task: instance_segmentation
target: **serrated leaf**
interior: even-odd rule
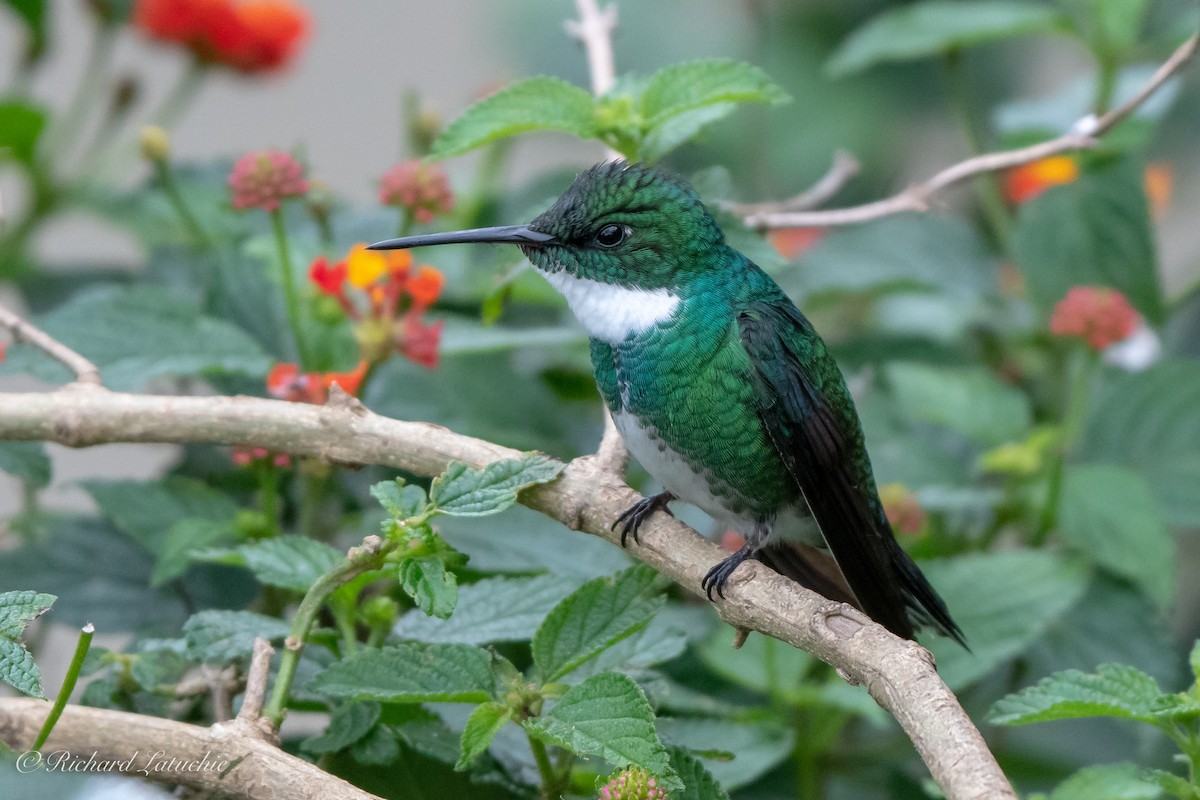
[[[1005,661],[1022,653],[1079,601],[1088,584],[1088,569],[1084,563],[1044,551],[1015,550],[1004,552],[968,555],[921,562],[921,569],[942,596],[973,650],[968,652],[949,639],[941,637],[923,637],[923,641],[935,655],[940,675],[951,688],[958,690],[977,680]]]
[[[187,667],[184,657],[174,650],[163,648],[155,648],[138,653],[129,665],[129,674],[140,687],[148,691],[158,691],[162,686],[175,684],[182,678]]]
[[[478,705],[469,718],[462,734],[460,742],[461,754],[455,766],[458,771],[467,769],[476,758],[486,750],[502,727],[512,719],[512,710],[506,705],[496,702],[487,702]]]
[[[19,478],[35,489],[43,488],[50,483],[52,470],[51,462],[46,453],[44,444],[40,442],[27,442],[8,441],[0,443],[0,471]]]
[[[1200,482],[1200,363],[1182,360],[1161,362],[1143,371],[1110,376],[1092,399],[1085,431],[1079,443],[1079,458],[1086,461],[1122,464],[1137,471],[1158,499],[1169,522],[1178,527],[1200,527],[1200,492],[1195,491]]]
[[[434,557],[406,558],[400,565],[400,577],[401,587],[417,604],[420,610],[430,616],[448,620],[454,610],[458,599],[458,587],[456,575],[446,569],[446,563],[440,558]]]
[[[231,522],[217,522],[205,519],[187,518],[178,521],[168,529],[157,547],[157,558],[150,582],[153,587],[160,586],[183,575],[195,559],[197,553],[217,544],[234,538],[237,534]]]
[[[83,485],[99,506],[102,514],[149,552],[157,554],[162,552],[167,532],[182,519],[199,519],[215,521],[231,521],[237,513],[237,506],[228,495],[200,481],[178,476],[172,476],[158,481],[87,481]]]
[[[1074,285],[1103,285],[1123,292],[1133,305],[1154,324],[1163,321],[1164,311],[1158,279],[1157,259],[1144,189],[1141,164],[1130,156],[1089,166],[1076,181],[1051,188],[1020,207],[1012,240],[1013,254],[1032,299],[1047,315]]]
[[[31,654],[20,643],[0,637],[0,679],[24,694],[40,699],[46,699],[42,688],[40,671]]]
[[[1174,697],[1163,693],[1154,678],[1135,668],[1118,664],[1102,664],[1091,674],[1075,670],[1062,671],[1042,679],[1038,684],[998,700],[987,715],[992,724],[1021,725],[1044,721],[1093,717],[1111,717],[1133,719],[1153,723]]]
[[[723,104],[749,102],[777,104],[789,101],[791,97],[761,69],[750,64],[724,59],[706,59],[676,64],[657,71],[647,81],[638,100],[644,128],[648,130],[658,127],[673,117],[702,108]]]
[[[1164,770],[1156,769],[1142,769],[1141,776],[1144,780],[1158,785],[1164,791],[1176,798],[1188,798],[1192,800],[1200,800],[1200,790],[1184,778]]]
[[[364,738],[380,719],[381,707],[378,703],[367,701],[351,701],[337,706],[331,714],[329,723],[325,731],[321,735],[305,739],[300,746],[305,752],[317,755],[341,751]]]
[[[204,376],[231,374],[261,379],[270,368],[270,359],[248,334],[229,322],[205,316],[188,300],[161,287],[137,285],[121,287],[100,287],[79,292],[68,301],[38,319],[38,324],[44,331],[91,360],[100,369],[107,387],[116,390],[139,390],[152,379],[169,376]],[[65,368],[28,346],[11,347],[3,369],[26,372],[55,382],[69,377]]]
[[[1061,783],[1050,795],[1048,800],[1154,800],[1161,795],[1161,789],[1156,783],[1145,778],[1143,768],[1131,763],[1116,763],[1084,767]]]
[[[432,146],[433,157],[444,158],[463,153],[502,138],[524,132],[540,130],[567,132],[586,140],[596,134],[594,100],[587,91],[559,79],[542,76],[520,81],[472,105],[442,131]]]
[[[661,593],[653,592],[656,574],[650,567],[639,565],[612,576],[595,579],[587,582],[552,609],[538,629],[532,641],[533,657],[543,684],[558,680],[608,647],[644,626],[666,600]]]
[[[351,746],[350,753],[354,760],[363,764],[381,766],[393,763],[400,755],[400,750],[395,734],[386,726],[378,725],[368,731],[367,735]]]
[[[701,761],[684,747],[670,747],[668,750],[671,766],[680,778],[684,788],[672,795],[672,800],[729,800],[728,794],[705,767]]]
[[[651,163],[661,160],[667,153],[691,139],[706,127],[732,114],[736,107],[735,103],[717,103],[685,111],[665,119],[645,133],[639,149],[640,160]]]
[[[487,644],[530,640],[547,613],[576,587],[577,582],[574,578],[552,575],[544,575],[528,578],[491,578],[461,587],[455,613],[447,620],[436,619],[414,609],[399,620],[392,631],[398,637],[433,643]]]
[[[669,761],[668,755],[655,731],[654,714],[644,693],[633,680],[615,673],[601,673],[568,690],[553,708],[541,716],[526,720],[523,725],[531,735],[556,746],[567,748],[578,755],[599,757],[615,767],[638,766],[659,777],[668,791],[675,792],[683,788]]]
[[[371,494],[395,520],[400,521],[406,520],[419,515],[426,505],[425,492],[421,487],[405,483],[400,479],[375,483],[370,488]]]
[[[252,654],[254,640],[260,636],[274,642],[282,641],[290,633],[288,624],[279,619],[247,611],[207,610],[193,614],[183,626],[189,659],[211,663],[223,663],[248,657]]]
[[[477,647],[453,644],[436,644],[402,643],[395,646],[361,652],[333,664],[318,675],[313,682],[314,689],[329,696],[368,699],[384,702],[485,702],[491,699],[494,687],[491,657],[488,652]]]
[[[242,545],[232,550],[211,552],[201,555],[204,559],[245,566],[254,574],[258,581],[264,584],[295,591],[306,591],[323,575],[344,559],[344,554],[327,544],[300,536],[289,535]]]
[[[901,411],[912,418],[943,425],[982,445],[995,445],[1021,438],[1027,433],[1032,423],[1032,413],[1028,398],[1020,391],[1005,384],[984,368],[946,368],[917,363],[898,362],[888,365],[887,374],[893,396]]]
[[[833,76],[845,76],[883,62],[915,60],[948,53],[959,49],[1033,33],[1051,33],[1065,28],[1063,16],[1044,4],[1015,0],[975,0],[968,2],[945,0],[926,0],[885,11],[855,30],[830,58],[826,69]]]
[[[494,462],[482,468],[472,468],[461,462],[451,462],[443,474],[434,480],[430,492],[430,500],[440,512],[457,516],[481,516],[499,512],[515,504],[519,490],[551,481],[564,469],[564,464],[541,454],[533,453],[518,459],[510,459]]]
[[[0,162],[9,158],[28,165],[33,160],[38,140],[45,126],[46,120],[45,112],[33,105],[24,102],[13,101],[0,103]]]
[[[1064,476],[1058,527],[1062,537],[1090,559],[1116,573],[1132,580],[1161,607],[1165,607],[1173,597],[1175,551],[1174,542],[1157,502],[1142,478],[1128,469],[1113,465],[1070,465]]]
[[[0,637],[15,639],[21,636],[29,622],[46,612],[58,598],[54,595],[27,590],[19,590],[0,593]]]

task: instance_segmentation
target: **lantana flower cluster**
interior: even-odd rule
[[[369,251],[363,243],[353,246],[345,259],[334,263],[322,255],[310,264],[309,277],[314,287],[322,294],[335,300],[340,308],[355,324],[355,332],[364,360],[370,364],[384,360],[394,351],[429,368],[437,367],[443,321],[427,324],[423,318],[425,312],[439,297],[444,281],[442,273],[428,265],[414,266],[411,254],[407,250],[385,251]]]
[[[1063,337],[1076,337],[1084,339],[1092,350],[1101,351],[1130,337],[1138,327],[1140,320],[1139,314],[1121,292],[1103,286],[1079,286],[1071,288],[1065,297],[1055,306],[1050,323],[1051,334]]]
[[[612,775],[610,779],[599,788],[598,800],[664,800],[667,796],[665,790],[651,774],[640,767],[629,767]]]
[[[304,195],[308,191],[309,185],[305,177],[303,167],[289,154],[274,149],[247,153],[237,160],[228,180],[232,196],[232,206],[236,209],[260,208],[269,212],[278,210],[283,200]]]
[[[384,205],[394,206],[408,211],[415,222],[423,224],[430,222],[438,215],[448,213],[454,207],[454,196],[445,173],[440,167],[417,160],[408,160],[398,164],[386,172],[380,179],[379,202]]]
[[[310,15],[304,8],[288,0],[137,0],[133,13],[134,23],[150,38],[184,46],[202,63],[224,66],[245,73],[256,73],[276,70],[287,65],[297,53],[308,32]]]

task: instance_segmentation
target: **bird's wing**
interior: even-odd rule
[[[913,638],[913,629],[894,551],[900,550],[879,507],[872,479],[862,475],[866,455],[857,423],[833,405],[851,402],[842,377],[809,323],[790,301],[781,295],[770,302],[750,302],[740,311],[737,320],[741,342],[753,367],[758,413],[773,445],[799,487],[835,560],[864,612],[899,636]]]

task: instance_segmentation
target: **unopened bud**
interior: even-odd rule
[[[149,125],[142,128],[139,135],[139,146],[142,157],[153,163],[165,163],[170,156],[170,136],[163,128],[153,125]]]
[[[114,85],[112,97],[112,110],[114,115],[124,114],[134,105],[140,92],[140,87],[137,78],[129,73],[120,77]]]

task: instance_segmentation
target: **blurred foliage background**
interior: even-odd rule
[[[188,2],[1,4],[0,269],[8,300],[99,365],[110,389],[255,394],[319,403],[334,379],[377,412],[568,459],[593,450],[602,423],[584,338],[560,299],[507,248],[443,248],[410,262],[370,258],[353,245],[396,233],[528,221],[604,150],[559,132],[500,136],[493,99],[473,107],[474,139],[444,128],[474,100],[524,77],[547,74],[587,88],[586,60],[561,26],[576,11],[562,0],[481,4],[281,3],[258,31],[264,47],[156,29],[153,14],[183,13]],[[1191,647],[1200,630],[1200,232],[1193,222],[1200,204],[1200,83],[1186,71],[1092,150],[946,191],[934,209],[845,228],[755,235],[724,214],[726,233],[784,286],[830,343],[852,385],[893,524],[961,623],[974,652],[925,641],[1020,791],[1069,798],[1195,796],[1199,706]],[[1123,100],[1200,22],[1193,2],[687,2],[623,3],[615,43],[617,75],[648,77],[679,62],[724,57],[757,66],[792,102],[744,104],[662,156],[662,164],[692,179],[709,204],[788,197],[820,178],[840,148],[862,165],[831,206],[884,197],[967,155],[1058,136],[1080,117]],[[171,688],[200,663],[244,665],[250,636],[285,634],[297,600],[337,553],[294,543],[297,536],[345,550],[387,517],[366,490],[394,474],[205,446],[151,451],[158,474],[116,479],[108,462],[89,475],[58,448],[2,443],[0,465],[11,477],[12,513],[0,553],[0,590],[29,589],[58,596],[49,620],[122,634],[94,654],[82,702],[207,722],[208,703],[177,698]],[[394,537],[422,540],[408,558],[444,577],[442,595],[396,560],[325,607],[285,704],[305,715],[284,729],[287,746],[381,796],[533,796],[548,783],[519,724],[505,725],[469,769],[454,771],[470,707],[444,702],[418,703],[364,687],[357,701],[321,687],[360,649],[399,658],[406,646],[492,645],[536,687],[512,707],[540,718],[563,693],[536,657],[548,613],[630,563],[625,555],[517,506],[485,520],[441,516],[429,530],[392,509]],[[604,590],[639,613],[561,683],[576,686],[612,671],[636,680],[657,714],[651,738],[672,749],[674,774],[693,768],[688,797],[927,797],[933,792],[908,741],[868,697],[804,654],[755,635],[737,652],[713,614],[684,591],[654,585],[634,571]],[[620,763],[566,745],[558,761],[562,786],[584,797]],[[11,388],[67,377],[37,352],[11,346],[0,369]],[[6,775],[11,791],[69,797],[72,777]],[[618,129],[645,85],[623,76],[603,114]],[[523,126],[592,130],[529,106]],[[425,167],[392,168],[431,150],[472,152]],[[700,531],[720,535],[702,515],[681,511]],[[36,656],[49,625],[25,640]],[[632,485],[654,488],[635,465]],[[1053,675],[1037,694],[1016,694]]]

